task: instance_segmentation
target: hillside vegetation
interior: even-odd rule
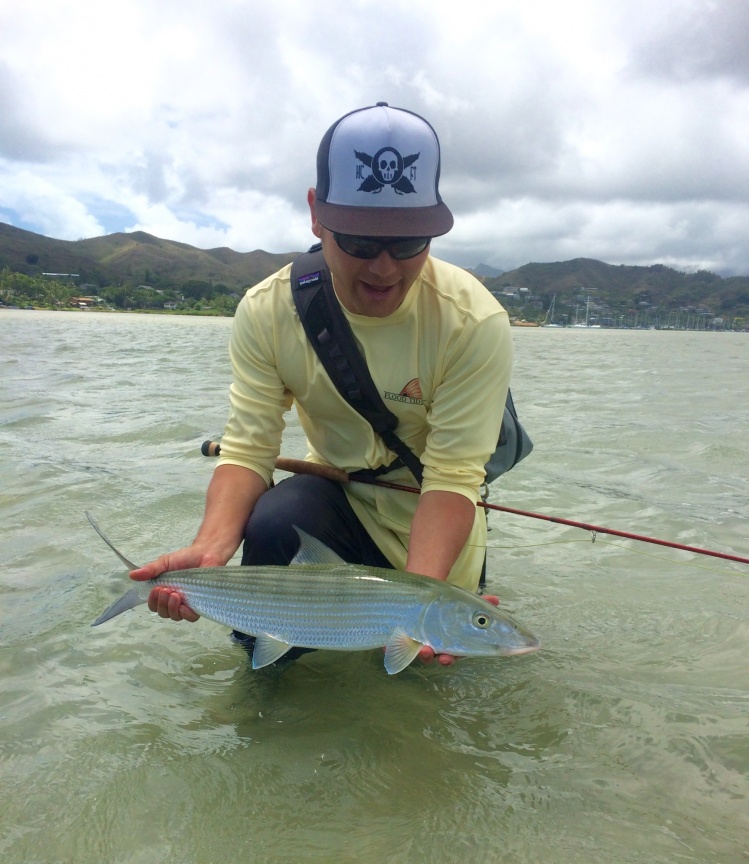
[[[0,223],[0,298],[5,304],[63,306],[78,295],[96,296],[108,306],[124,309],[165,309],[232,314],[243,291],[291,261],[297,253],[273,254],[260,250],[242,254],[226,247],[204,250],[182,243],[158,238],[144,232],[120,233],[75,241],[57,240]],[[547,319],[553,301],[553,323],[569,324],[589,318],[589,323],[604,326],[668,326],[727,327],[740,330],[749,325],[749,277],[723,278],[706,270],[688,275],[662,265],[642,266],[611,265],[596,260],[583,258],[565,262],[531,263],[500,275],[481,264],[476,271],[489,291],[497,295],[513,317],[539,323]]]
[[[717,326],[741,328],[749,322],[749,277],[724,278],[706,271],[687,274],[662,265],[642,266],[611,265],[592,259],[575,259],[567,262],[531,263],[484,281],[487,288],[501,298],[510,309],[519,304],[527,320],[544,320],[554,299],[554,323],[583,323],[587,311],[590,322],[608,326],[685,326],[690,319],[695,327],[701,321],[703,326],[712,326],[716,318],[721,320]],[[518,300],[508,299],[517,294]]]
[[[81,294],[98,296],[116,308],[163,308],[165,301],[186,309],[210,307],[223,314],[232,314],[238,298],[246,288],[260,281],[292,260],[297,253],[273,254],[260,250],[241,254],[228,248],[201,250],[186,244],[158,238],[144,232],[120,233],[76,241],[56,240],[0,223],[0,290],[4,291],[5,299],[50,305]]]

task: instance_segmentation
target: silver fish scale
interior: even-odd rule
[[[435,583],[425,577],[391,570],[343,565],[337,566],[293,566],[287,567],[244,568],[240,567],[214,568],[168,573],[156,580],[156,584],[173,587],[182,593],[190,607],[205,617],[252,635],[266,634],[298,646],[347,650],[378,647],[385,644],[394,627],[415,624],[424,606],[435,594]]]

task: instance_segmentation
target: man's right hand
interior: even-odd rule
[[[168,572],[206,567],[220,567],[226,565],[239,547],[247,520],[257,500],[268,488],[260,475],[249,469],[231,464],[217,465],[207,491],[205,516],[197,536],[191,545],[164,555],[130,573],[130,578],[139,581],[149,581]],[[161,617],[175,620],[197,621],[200,616],[185,603],[185,599],[179,592],[158,586],[151,591],[148,602],[149,609]]]
[[[161,556],[157,559],[131,572],[129,577],[136,581],[147,581],[156,578],[166,572],[204,567],[223,566],[224,562],[212,554],[203,552],[191,546]],[[182,594],[167,587],[155,587],[150,593],[148,601],[149,609],[161,617],[177,621],[185,620],[191,622],[197,621],[200,616],[186,604]]]

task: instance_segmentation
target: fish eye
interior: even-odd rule
[[[478,611],[473,614],[472,619],[474,625],[481,629],[485,629],[489,627],[490,623],[490,618],[485,612]]]

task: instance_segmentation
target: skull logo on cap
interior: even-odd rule
[[[412,165],[419,157],[419,152],[404,158],[394,147],[383,147],[373,157],[363,152],[355,151],[356,158],[370,168],[372,173],[363,180],[357,190],[373,193],[379,193],[386,185],[390,185],[397,194],[416,193],[416,189],[408,178],[404,176],[404,170]]]

